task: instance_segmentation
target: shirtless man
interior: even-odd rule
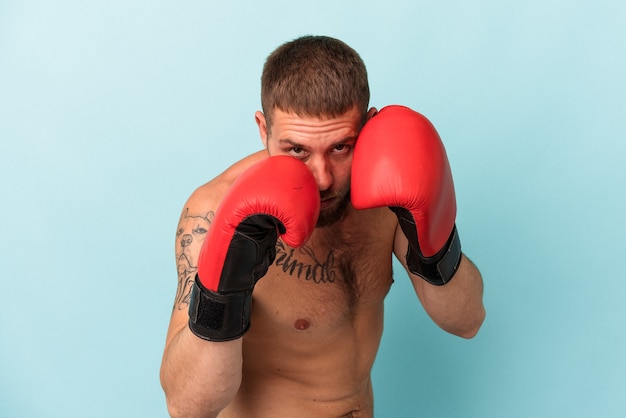
[[[328,37],[305,36],[283,45],[270,55],[262,72],[262,111],[255,114],[264,149],[237,162],[213,180],[195,190],[183,208],[176,243],[179,278],[176,299],[168,332],[161,370],[161,380],[172,417],[315,417],[373,417],[373,392],[370,374],[382,335],[384,300],[392,284],[392,253],[405,268],[419,299],[433,321],[446,331],[465,338],[476,336],[484,318],[481,275],[462,252],[454,223],[456,209],[453,184],[445,151],[432,125],[418,113],[399,105],[370,110],[366,68],[357,53],[342,42]]]

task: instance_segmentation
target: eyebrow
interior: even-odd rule
[[[303,148],[303,145],[291,139],[287,138],[280,138],[282,139],[278,139],[279,144],[287,144],[295,147],[302,148]]]
[[[307,147],[304,145],[296,141],[289,138],[282,138],[277,140],[280,145],[282,145],[286,144],[294,147],[306,149]],[[343,139],[332,144],[332,146],[343,144],[353,144],[356,142],[357,138],[356,136],[352,137],[347,137]]]

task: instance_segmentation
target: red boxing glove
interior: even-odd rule
[[[238,177],[224,197],[216,212],[199,255],[197,276],[191,294],[189,312],[189,326],[193,333],[204,339],[214,341],[227,341],[241,337],[248,329],[250,322],[250,310],[253,287],[260,278],[265,275],[276,254],[275,246],[279,234],[289,246],[298,247],[305,243],[314,230],[320,208],[320,197],[318,187],[310,170],[300,160],[287,156],[274,156],[256,163]]]
[[[455,225],[456,205],[453,179],[444,147],[434,127],[424,116],[406,107],[400,106],[389,106],[380,110],[363,128],[356,142],[352,165],[351,195],[353,206],[360,209],[388,206],[396,213],[401,227],[409,242],[406,260],[410,271],[421,276],[431,284],[442,285],[448,282],[457,270],[461,257],[461,247]]]

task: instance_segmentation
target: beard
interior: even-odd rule
[[[326,227],[331,225],[337,222],[343,218],[347,212],[348,204],[350,201],[350,192],[348,191],[341,197],[335,205],[320,212],[316,225],[316,227]],[[321,199],[325,198],[325,194],[321,194]]]

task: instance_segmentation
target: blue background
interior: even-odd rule
[[[0,223],[0,417],[166,417],[166,410],[157,375],[176,284],[173,245],[175,228],[182,205],[192,190],[261,145],[252,114],[259,108],[259,77],[265,57],[279,44],[303,34],[324,34],[342,38],[359,52],[369,68],[373,107],[400,102],[429,116],[445,141],[453,168],[459,206],[458,223],[465,252],[478,264],[484,276],[487,319],[477,338],[468,342],[445,334],[430,322],[397,264],[396,282],[387,300],[386,330],[374,369],[376,417],[617,417],[626,415],[624,235],[626,127],[626,3],[620,1],[381,1],[252,2],[77,0],[0,2],[0,186],[2,197]]]

